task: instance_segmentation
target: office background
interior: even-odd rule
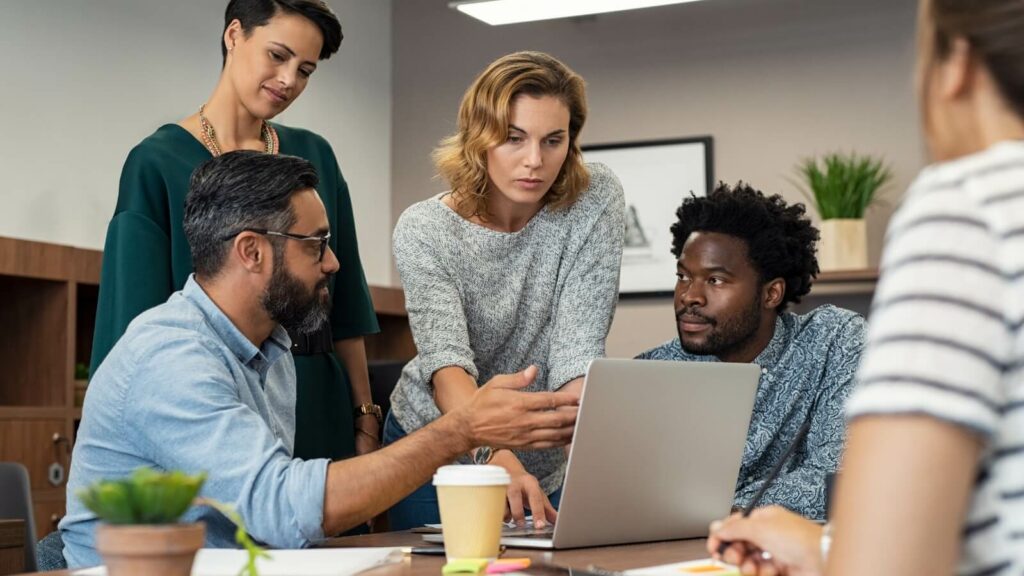
[[[495,57],[517,49],[545,50],[564,60],[588,80],[591,115],[583,134],[586,142],[597,143],[708,134],[714,138],[715,177],[731,183],[740,179],[793,201],[803,200],[791,181],[793,164],[804,156],[837,150],[884,155],[895,170],[887,205],[869,214],[869,252],[876,263],[885,225],[902,192],[924,161],[911,77],[915,9],[913,0],[715,0],[586,18],[491,27],[448,9],[446,0],[328,0],[343,22],[345,37],[340,53],[321,65],[303,96],[277,120],[317,131],[331,142],[351,187],[364,268],[371,285],[398,285],[390,250],[391,227],[404,208],[445,188],[433,175],[429,154],[438,139],[453,130],[459,98],[474,76]],[[211,92],[219,71],[223,0],[4,0],[0,6],[0,71],[7,137],[0,140],[0,235],[99,249],[115,202],[120,167],[130,147],[164,123],[174,122],[195,111]],[[628,355],[675,335],[669,299],[622,302],[608,343],[611,355]],[[667,211],[681,199],[666,199]]]

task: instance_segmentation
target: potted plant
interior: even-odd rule
[[[249,551],[249,561],[240,573],[256,576],[255,559],[268,554],[255,545],[248,536],[238,514],[230,507],[208,499],[195,498],[207,476],[203,474],[191,476],[178,471],[160,473],[147,468],[139,468],[126,479],[99,482],[79,491],[76,496],[102,521],[96,531],[96,547],[106,566],[108,576],[133,576],[143,574],[151,576],[189,576],[196,553],[204,545],[205,525],[201,523],[178,523],[179,518],[193,504],[212,506],[237,524],[236,541]]]
[[[824,155],[821,159],[807,158],[798,164],[796,170],[804,185],[801,189],[815,207],[822,219],[820,228],[821,236],[818,248],[818,260],[821,270],[864,269],[868,267],[865,211],[878,199],[878,191],[893,179],[891,170],[881,159],[862,155],[834,153]]]

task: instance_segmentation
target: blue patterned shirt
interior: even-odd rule
[[[844,441],[844,403],[852,388],[865,338],[865,320],[856,313],[826,304],[802,316],[787,311],[779,315],[771,341],[754,361],[762,370],[735,494],[735,506],[746,506],[760,487],[807,418],[812,422],[806,438],[760,501],[759,506],[777,504],[814,520],[825,519],[825,475],[836,471]],[[717,362],[719,358],[686,353],[676,338],[638,356],[639,359]]]
[[[277,548],[301,548],[321,540],[327,459],[301,461],[292,457],[295,422],[296,375],[287,333],[279,326],[259,348],[248,340],[190,276],[182,291],[174,293],[168,301],[136,317],[92,377],[85,400],[67,488],[67,514],[60,523],[65,558],[71,569],[101,564],[93,540],[97,519],[77,498],[76,491],[101,479],[123,478],[139,467],[209,474],[200,494],[235,506],[253,538]],[[182,517],[184,522],[205,521],[207,547],[234,547],[235,525],[209,507],[193,507]]]

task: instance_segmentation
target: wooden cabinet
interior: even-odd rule
[[[37,536],[41,537],[53,530],[53,519],[64,514],[65,490],[75,423],[81,412],[75,408],[74,387],[75,362],[87,362],[90,353],[101,258],[100,252],[37,242],[0,238],[0,325],[4,330],[0,358],[0,460],[21,462],[28,468],[36,513]]]
[[[405,304],[404,291],[400,288],[370,286],[370,291],[381,332],[365,338],[368,361],[409,361],[416,355],[415,347],[409,324]]]
[[[81,416],[81,400],[86,382],[76,379],[75,364],[88,366],[91,352],[101,266],[101,252],[51,244],[0,237],[0,323],[5,333],[0,340],[0,461],[19,461],[28,468],[32,487],[37,533],[40,538],[53,530],[65,509],[66,478],[70,468],[71,447]],[[401,289],[370,287],[383,332],[366,338],[369,360],[408,360],[415,355]],[[56,484],[50,481],[50,468],[56,462],[65,472]]]

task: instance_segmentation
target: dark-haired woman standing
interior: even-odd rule
[[[339,459],[371,451],[379,446],[379,414],[370,397],[363,336],[379,330],[360,262],[349,193],[329,143],[310,131],[269,123],[301,95],[320,62],[336,52],[343,37],[339,20],[321,0],[231,0],[227,6],[222,41],[223,71],[208,101],[196,104],[197,112],[176,124],[163,125],[128,154],[121,176],[118,200],[106,237],[92,361],[94,371],[133,319],[147,309],[161,303],[182,287],[193,270],[182,226],[182,212],[191,172],[203,161],[229,151],[247,149],[298,156],[313,162],[320,178],[319,193],[328,213],[332,235],[330,245],[343,265],[330,284],[333,306],[329,324],[309,335],[292,335],[298,384],[294,456],[303,458],[324,457]]]

